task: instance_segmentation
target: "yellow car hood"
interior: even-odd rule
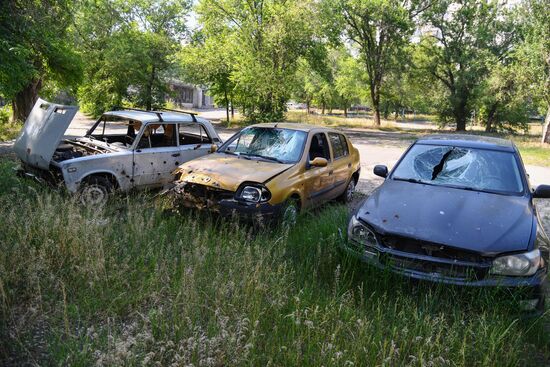
[[[195,183],[232,191],[236,191],[242,182],[250,182],[263,183],[293,166],[293,164],[284,164],[240,157],[229,155],[222,153],[214,153],[180,165],[176,172],[179,177],[179,181]]]

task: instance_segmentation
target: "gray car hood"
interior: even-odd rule
[[[527,250],[530,244],[533,226],[534,215],[528,196],[509,196],[483,192],[469,191],[439,186],[433,186],[387,179],[366,201],[358,211],[358,216],[381,232],[408,237],[486,254],[494,254]]]
[[[70,123],[79,109],[75,106],[66,106],[51,103],[41,99],[38,99],[27,119],[24,126],[14,144],[14,150],[16,154],[22,161],[31,166],[44,169],[48,169],[53,155]]]

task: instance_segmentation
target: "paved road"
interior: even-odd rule
[[[379,185],[383,180],[372,173],[373,167],[378,164],[385,164],[391,169],[403,152],[414,139],[414,135],[401,132],[387,132],[369,129],[345,128],[343,130],[350,138],[360,152],[362,172],[358,190],[367,193]],[[199,111],[199,115],[212,120],[222,139],[227,139],[238,130],[224,128],[218,121],[225,119],[225,110],[213,109],[211,110]],[[69,136],[83,136],[88,129],[93,125],[94,121],[90,119],[81,113],[77,114],[65,134]],[[533,186],[545,183],[550,184],[550,167],[531,166],[529,164],[526,168]],[[0,142],[0,155],[9,154],[11,150],[11,142]],[[411,130],[418,128],[411,126]]]

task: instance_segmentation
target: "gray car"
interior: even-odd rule
[[[78,108],[74,106],[64,106],[38,99],[13,147],[21,162],[24,173],[55,183],[62,183],[70,193],[78,194],[80,201],[86,205],[102,204],[113,191],[127,191],[134,188],[146,188],[163,187],[174,180],[173,172],[180,164],[209,153],[214,150],[221,141],[210,122],[191,113],[164,110],[160,111],[126,110],[105,112],[87,132],[84,137],[63,137]]]

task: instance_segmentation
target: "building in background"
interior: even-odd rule
[[[180,108],[210,108],[214,107],[214,102],[212,97],[208,95],[207,90],[200,87],[177,80],[169,80],[169,87],[172,93],[168,100]]]

